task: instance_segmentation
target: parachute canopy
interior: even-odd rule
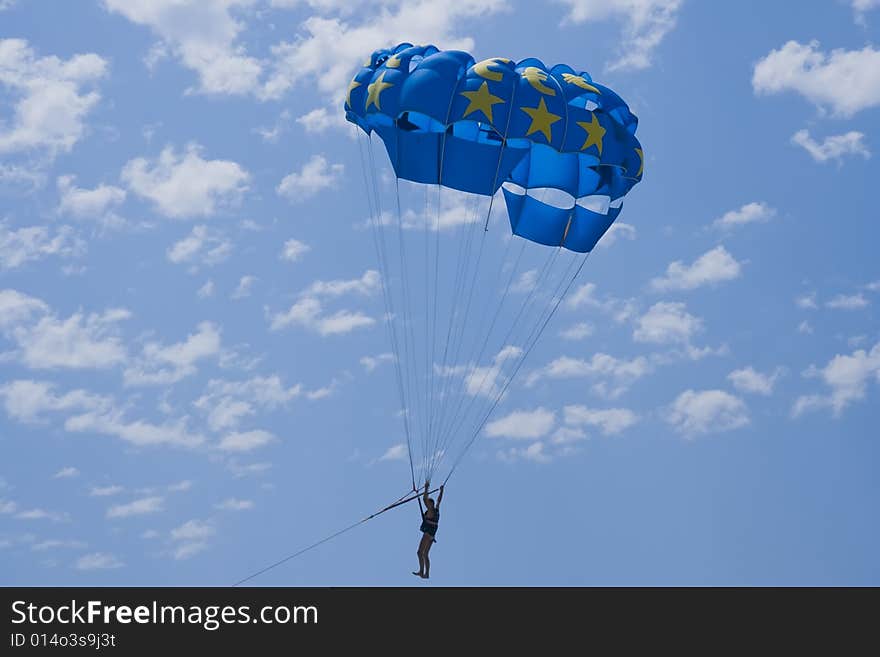
[[[620,213],[623,198],[643,175],[643,151],[635,135],[638,121],[620,97],[610,89],[594,82],[588,73],[563,65],[548,67],[534,57],[517,62],[502,57],[477,62],[468,53],[402,43],[394,48],[375,51],[351,82],[345,102],[346,118],[368,133],[375,132],[382,139],[398,179],[431,184],[492,197],[502,186],[512,233],[538,243],[579,252],[590,252]]]

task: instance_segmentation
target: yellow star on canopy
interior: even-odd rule
[[[356,80],[352,80],[350,84],[347,92],[346,101],[346,105],[351,108],[351,92],[362,84]]]
[[[638,171],[636,177],[642,176],[644,167],[644,161],[643,150],[639,148],[634,149],[636,153],[640,159],[640,166]]]
[[[583,89],[597,94],[601,94],[600,90],[586,81],[583,77],[568,73],[563,73],[562,76],[564,81],[569,84],[573,84]]]
[[[386,89],[394,85],[391,83],[385,83],[384,79],[385,74],[384,70],[375,81],[368,85],[368,95],[365,106],[365,110],[369,108],[372,103],[378,108],[376,109],[381,109],[379,95]]]
[[[531,123],[526,135],[527,136],[540,131],[545,137],[549,144],[552,140],[552,136],[551,127],[553,123],[560,121],[562,117],[554,114],[548,111],[543,98],[541,98],[537,107],[534,108],[524,107],[519,108],[531,117]]]
[[[389,57],[388,61],[387,59],[384,65],[388,68],[399,68],[401,61],[398,55],[396,54]]]
[[[585,150],[591,146],[595,145],[600,156],[602,153],[603,143],[603,139],[607,129],[601,126],[595,114],[591,114],[591,122],[584,122],[578,121],[577,125],[584,129],[587,134],[586,138],[580,150]]]
[[[465,118],[472,112],[479,111],[483,113],[491,123],[493,122],[492,107],[494,104],[505,103],[504,99],[491,94],[488,88],[488,82],[484,81],[477,91],[467,91],[461,92],[461,95],[467,98],[469,103],[463,115]]]

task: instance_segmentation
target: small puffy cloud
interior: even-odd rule
[[[47,539],[31,545],[31,550],[43,552],[58,549],[83,549],[87,547],[86,543],[76,540]]]
[[[880,52],[869,45],[860,50],[835,49],[828,53],[822,51],[817,40],[804,45],[796,41],[789,41],[780,48],[772,51],[755,65],[752,80],[753,91],[757,94],[770,94],[794,91],[820,107],[829,107],[836,116],[849,117],[863,110],[880,105]]]
[[[184,480],[167,486],[167,490],[170,492],[184,492],[190,490],[194,483],[190,480]]]
[[[30,520],[49,520],[54,522],[69,521],[68,514],[48,511],[40,508],[34,508],[16,513],[15,517],[19,519]]]
[[[602,248],[607,248],[613,246],[617,241],[622,240],[632,241],[636,239],[637,234],[637,230],[635,226],[619,221],[615,221],[601,239],[597,245]]]
[[[294,239],[289,239],[284,243],[281,255],[281,259],[290,262],[296,262],[306,253],[311,250],[311,247],[301,241]]]
[[[243,511],[252,509],[254,506],[254,501],[234,498],[228,498],[223,501],[215,505],[216,509],[224,511]]]
[[[387,461],[406,460],[408,455],[408,450],[406,444],[401,443],[392,446],[386,450],[378,460],[381,461]]]
[[[728,379],[736,389],[742,392],[757,394],[768,396],[772,394],[775,383],[779,379],[783,372],[782,368],[778,368],[771,373],[766,374],[759,372],[752,367],[748,366],[734,371],[728,374]]]
[[[78,469],[72,466],[68,466],[61,469],[53,475],[53,478],[58,479],[69,478],[73,478],[77,477],[80,473]]]
[[[828,136],[822,142],[818,142],[811,137],[808,130],[804,129],[795,133],[791,139],[792,143],[805,149],[810,156],[817,162],[822,163],[832,160],[841,162],[846,155],[858,155],[865,159],[869,159],[871,154],[864,142],[865,137],[864,133],[853,131],[838,135]]]
[[[242,432],[233,432],[226,435],[221,439],[217,446],[220,450],[228,452],[248,452],[266,445],[276,440],[275,436],[270,432],[263,430],[253,430]]]
[[[352,293],[367,296],[373,295],[380,290],[381,278],[379,272],[374,270],[367,270],[359,279],[323,281],[319,280],[312,283],[305,291],[305,296],[323,296],[334,297]]]
[[[314,155],[309,161],[304,164],[300,170],[289,174],[282,179],[276,190],[279,195],[293,201],[299,201],[307,199],[326,189],[335,187],[344,172],[344,165],[340,163],[329,163],[323,155]]]
[[[296,122],[302,126],[308,134],[321,134],[331,129],[338,129],[345,128],[347,123],[344,119],[342,113],[338,112],[335,107],[330,108],[326,107],[318,107],[297,118]]]
[[[35,315],[40,315],[50,312],[47,304],[38,298],[30,296],[12,289],[1,289],[0,294],[0,329],[4,329],[27,322]]]
[[[321,302],[313,297],[304,297],[292,305],[288,311],[272,315],[270,329],[276,331],[295,325],[309,329],[323,336],[346,334],[357,329],[369,327],[375,324],[375,319],[357,311],[341,310],[331,314],[326,313]]]
[[[197,296],[202,299],[208,298],[214,295],[215,290],[215,286],[213,281],[209,280],[197,290]]]
[[[703,330],[702,320],[688,313],[685,304],[680,302],[658,302],[652,306],[637,321],[633,336],[634,340],[638,342],[661,344],[690,344],[691,339],[697,334]]]
[[[798,332],[804,334],[813,334],[814,330],[812,326],[808,321],[804,320],[798,326]]]
[[[103,225],[120,225],[124,221],[113,213],[113,209],[122,204],[126,198],[126,191],[118,187],[102,184],[93,189],[80,188],[74,184],[75,176],[71,175],[58,176],[57,186],[60,197],[58,209],[59,214],[89,221],[94,221]]]
[[[111,485],[107,486],[96,486],[91,488],[88,495],[95,497],[105,497],[118,495],[124,491],[124,487],[117,485]]]
[[[246,275],[241,277],[238,284],[231,294],[231,299],[235,300],[245,298],[250,296],[254,285],[258,279],[256,276],[250,275]]]
[[[204,225],[198,225],[193,227],[189,235],[176,242],[169,247],[166,253],[168,260],[175,264],[189,264],[196,268],[200,265],[209,266],[218,264],[227,259],[233,249],[233,245],[222,233],[210,229]]]
[[[10,95],[15,110],[3,113],[9,118],[0,123],[0,155],[34,151],[41,151],[53,159],[58,152],[69,152],[86,133],[85,118],[99,102],[100,96],[97,91],[89,90],[107,71],[107,62],[96,54],[78,54],[64,60],[54,56],[38,57],[27,41],[20,39],[0,39],[0,87],[5,87]]]
[[[17,343],[19,360],[26,366],[35,369],[106,369],[124,362],[127,356],[125,348],[118,334],[118,324],[132,316],[126,309],[111,309],[99,314],[76,312],[65,320],[47,312],[34,323],[20,323],[9,331],[10,337]]]
[[[124,372],[124,381],[127,386],[167,385],[175,383],[197,372],[197,363],[202,360],[219,356],[221,346],[220,330],[211,322],[203,322],[198,325],[196,332],[189,334],[184,341],[168,345],[152,342],[145,344],[141,354]]]
[[[808,411],[825,408],[830,408],[835,416],[838,416],[851,404],[864,399],[869,381],[874,380],[880,383],[880,343],[876,343],[870,351],[859,349],[848,355],[837,355],[823,368],[812,367],[806,371],[806,376],[820,379],[830,389],[828,393],[802,396],[797,399],[792,410],[792,416],[797,417]]]
[[[195,2],[182,2],[178,0],[104,0],[106,11],[117,13],[133,23],[150,28],[160,40],[152,49],[145,62],[151,69],[165,56],[172,56],[180,60],[183,66],[198,74],[198,93],[217,95],[254,95],[259,98],[276,97],[260,82],[264,64],[258,59],[247,54],[243,45],[237,40],[240,33],[247,25],[235,17],[237,13],[253,6],[256,0],[207,0]]]
[[[121,179],[133,193],[153,202],[159,212],[165,216],[172,218],[206,217],[215,214],[220,207],[237,204],[246,189],[250,176],[239,164],[226,160],[206,160],[202,158],[200,147],[190,143],[183,153],[178,154],[172,146],[165,147],[157,159],[136,158],[127,162],[122,171]]]
[[[545,448],[545,444],[541,441],[537,441],[524,448],[512,447],[502,450],[498,452],[498,458],[503,461],[512,462],[520,460],[531,461],[537,463],[547,463],[551,461],[552,457]]]
[[[750,421],[747,407],[740,398],[721,390],[705,390],[701,391],[687,390],[677,397],[670,408],[666,418],[668,423],[678,432],[689,438],[702,434],[732,430],[747,425]]]
[[[633,384],[653,371],[653,366],[649,360],[642,356],[631,359],[620,359],[604,353],[596,353],[588,360],[564,356],[557,358],[544,367],[531,373],[526,380],[526,385],[532,385],[543,378],[558,379],[587,378],[597,380],[591,389],[597,395],[612,399],[620,396]]]
[[[569,12],[563,24],[603,21],[612,19],[621,21],[623,25],[617,60],[608,64],[609,70],[640,70],[648,68],[652,65],[654,52],[662,42],[666,35],[674,29],[682,0],[560,0],[569,7]]]
[[[0,221],[0,271],[16,269],[27,263],[52,256],[65,257],[80,257],[85,251],[85,244],[68,225],[57,228],[51,228],[47,226],[31,226],[14,229],[10,228],[5,221]]]
[[[201,434],[189,432],[186,418],[159,424],[154,424],[144,420],[126,420],[122,411],[115,409],[107,411],[90,412],[70,417],[65,421],[65,429],[70,432],[85,433],[96,433],[113,436],[137,446],[168,445],[191,448],[202,444],[205,440]]]
[[[570,405],[564,407],[564,419],[566,424],[572,426],[597,426],[604,435],[616,435],[635,425],[639,420],[638,415],[629,409],[622,408],[593,409],[582,405]]]
[[[77,570],[89,571],[90,570],[115,569],[123,567],[124,563],[112,554],[97,552],[84,555],[77,560],[75,566]]]
[[[564,339],[575,341],[582,340],[591,336],[595,331],[595,327],[591,324],[587,322],[580,322],[561,331],[560,334]]]
[[[713,227],[724,230],[730,230],[747,224],[767,222],[776,215],[776,210],[763,202],[751,202],[742,206],[738,209],[729,211],[714,221],[712,225]]]
[[[502,437],[516,439],[535,439],[547,435],[555,425],[556,419],[555,413],[542,407],[530,411],[522,410],[513,412],[503,417],[488,423],[485,428],[486,435],[490,437]]]
[[[514,281],[510,287],[511,292],[516,293],[529,293],[534,289],[537,283],[538,275],[538,269],[531,269],[521,273],[519,277]]]
[[[813,310],[818,309],[818,306],[815,293],[808,294],[802,295],[795,299],[795,303],[799,308],[807,310]]]
[[[28,380],[15,380],[0,386],[0,398],[9,417],[22,422],[37,422],[45,412],[96,410],[110,407],[110,399],[78,389],[62,394],[56,394],[54,385],[47,382]]]
[[[163,510],[163,498],[158,496],[150,496],[134,500],[130,503],[111,506],[106,513],[106,518],[125,518],[139,515],[143,515],[157,513]]]
[[[631,299],[618,299],[613,297],[599,298],[596,291],[598,287],[593,283],[585,283],[574,290],[566,297],[565,306],[569,309],[574,310],[582,308],[590,308],[595,309],[609,316],[617,323],[622,323],[630,320],[636,311],[636,302]]]
[[[299,384],[289,387],[285,386],[278,376],[256,377],[242,381],[211,380],[202,396],[192,404],[207,415],[209,427],[215,432],[236,427],[244,417],[254,415],[258,408],[272,410],[283,406],[304,394],[303,386]]]
[[[213,536],[216,532],[214,526],[207,522],[196,520],[190,520],[176,528],[172,529],[170,533],[172,540],[181,541],[204,540]]]
[[[702,255],[689,266],[680,261],[674,261],[668,266],[665,277],[656,278],[651,281],[652,288],[658,291],[681,290],[692,290],[702,286],[716,284],[720,282],[736,279],[741,275],[742,263],[738,262],[723,246],[718,246]]]
[[[840,294],[825,303],[826,307],[833,309],[850,310],[860,310],[866,307],[870,304],[869,300],[861,293],[851,294],[851,295]]]
[[[384,353],[374,356],[365,356],[361,358],[359,362],[367,372],[372,372],[384,362],[394,362],[395,359],[393,353]]]

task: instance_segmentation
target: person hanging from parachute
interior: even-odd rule
[[[440,515],[440,506],[444,492],[444,485],[440,486],[439,493],[436,503],[429,495],[430,481],[426,480],[422,497],[425,507],[422,511],[422,523],[420,527],[422,534],[417,553],[419,564],[419,570],[412,573],[424,579],[429,579],[430,567],[429,552],[432,546],[436,541],[435,536],[439,525]]]

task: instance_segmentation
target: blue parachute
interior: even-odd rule
[[[491,197],[502,187],[512,232],[536,243],[589,253],[621,212],[623,196],[642,178],[644,155],[635,134],[638,121],[621,98],[611,90],[592,81],[589,75],[562,64],[548,69],[539,59],[529,58],[517,63],[501,57],[476,62],[471,54],[403,43],[393,48],[375,51],[351,82],[345,102],[346,118],[368,133],[375,132],[382,139],[398,179],[438,185]]]

